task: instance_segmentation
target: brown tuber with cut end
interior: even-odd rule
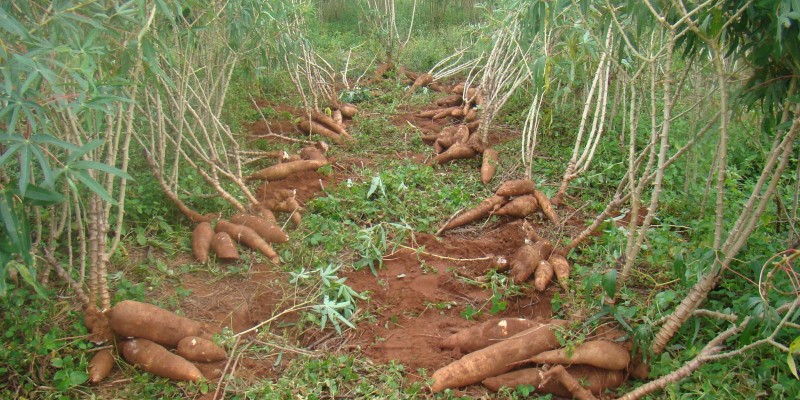
[[[483,156],[481,170],[481,180],[484,185],[489,184],[494,177],[499,160],[499,155],[497,151],[491,148],[487,148],[483,153]]]
[[[554,224],[558,225],[560,224],[559,219],[553,208],[551,203],[547,195],[540,191],[537,190],[533,193],[539,203],[539,206],[545,216]]]
[[[192,237],[192,248],[193,254],[196,260],[201,263],[206,263],[209,258],[209,251],[211,247],[211,243],[214,235],[214,231],[210,223],[206,222],[202,222],[193,230]]]
[[[417,88],[428,85],[433,82],[433,77],[429,74],[425,73],[420,75],[414,80],[413,84],[409,87],[405,93],[405,96],[408,96],[414,92]]]
[[[444,339],[439,346],[444,349],[457,349],[464,353],[469,353],[489,346],[498,342],[509,338],[527,329],[543,325],[541,321],[530,320],[519,318],[494,318],[480,324],[460,331]]]
[[[492,214],[497,215],[520,218],[524,218],[534,213],[538,208],[538,203],[535,197],[530,195],[516,197],[511,200]]]
[[[514,283],[521,283],[526,281],[534,272],[538,266],[540,261],[548,258],[553,248],[549,241],[543,240],[531,245],[523,245],[516,253],[512,262],[510,274]]]
[[[122,354],[126,361],[145,371],[161,377],[178,381],[188,381],[197,382],[201,380],[203,376],[199,369],[185,359],[177,355],[170,353],[167,349],[156,343],[145,339],[137,338],[123,342],[120,346]]]
[[[493,269],[498,272],[502,272],[507,270],[510,266],[508,259],[504,256],[497,256],[493,257],[489,265],[489,269]]]
[[[259,236],[256,232],[249,228],[241,225],[231,223],[220,219],[215,227],[218,232],[224,232],[230,235],[232,239],[252,249],[260,252],[267,257],[274,263],[279,263],[279,258],[277,254],[270,245]]]
[[[560,286],[566,291],[570,290],[569,289],[568,285],[570,273],[570,268],[569,263],[563,254],[558,251],[553,251],[548,260],[548,261],[552,266],[556,277]]]
[[[539,291],[545,291],[547,287],[552,280],[554,273],[552,265],[546,260],[544,259],[539,261],[538,265],[534,273],[534,287]]]
[[[536,186],[534,182],[526,179],[522,179],[518,180],[512,180],[504,182],[494,193],[498,195],[510,197],[528,195],[532,195],[536,190]]]
[[[190,361],[203,362],[210,362],[224,360],[227,356],[225,350],[218,346],[212,341],[196,336],[189,336],[182,339],[178,344],[176,350],[177,354]]]
[[[451,220],[442,228],[442,231],[456,228],[470,223],[476,220],[489,216],[489,213],[496,207],[506,202],[507,198],[500,196],[493,196],[484,200],[474,208],[464,212]]]
[[[113,356],[110,349],[101,349],[93,356],[89,363],[88,368],[89,382],[95,384],[104,380],[110,373],[115,363]]]
[[[445,151],[435,157],[435,162],[441,165],[454,160],[461,159],[468,159],[474,157],[477,153],[473,148],[465,144],[461,143],[455,143]]]
[[[246,214],[236,214],[231,217],[231,223],[242,225],[252,229],[268,243],[285,243],[289,241],[288,235],[282,231],[280,227],[273,223],[263,218],[254,215]]]
[[[586,365],[609,370],[624,370],[630,364],[630,354],[623,346],[606,340],[594,340],[585,342],[570,351],[565,348],[550,351],[546,351],[532,357],[525,361],[538,364]]]
[[[205,332],[202,324],[187,318],[179,316],[171,312],[151,304],[128,300],[118,303],[106,312],[112,330],[120,336],[142,338],[167,346],[175,347],[181,339],[188,336],[202,336]]]
[[[543,351],[556,348],[559,344],[554,331],[557,327],[566,325],[566,321],[553,320],[549,323],[530,328],[517,334],[512,337],[468,354],[433,373],[432,377],[434,382],[431,388],[431,393],[437,393],[449,388],[455,388],[467,386],[482,381],[487,378],[499,375],[509,371],[513,368],[512,364],[518,361],[526,359]]]
[[[229,234],[222,232],[217,232],[212,239],[212,247],[216,255],[216,258],[220,260],[230,261],[239,259],[239,254],[237,248]]]
[[[294,173],[311,170],[316,170],[328,163],[327,161],[317,160],[298,160],[277,164],[261,170],[247,177],[246,180],[250,181],[255,180],[259,180],[274,181],[286,178]]]

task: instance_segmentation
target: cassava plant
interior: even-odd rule
[[[142,1],[84,3],[71,5],[35,1],[4,4],[0,9],[4,39],[0,60],[4,83],[0,89],[0,162],[2,173],[0,208],[4,229],[0,234],[0,296],[4,292],[9,276],[13,282],[19,275],[30,285],[48,284],[52,270],[71,286],[88,315],[111,305],[106,273],[110,260],[120,243],[123,226],[129,152],[136,114],[134,105],[140,97],[138,82],[146,68],[141,61],[142,48],[141,37],[147,34],[155,14],[162,10],[157,7],[146,7]],[[109,339],[96,330],[95,340]]]

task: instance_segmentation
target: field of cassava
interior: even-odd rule
[[[793,1],[455,1],[423,0],[36,1],[0,4],[0,398],[390,399],[575,399],[796,398],[800,389],[795,356],[800,352],[800,185],[799,8]]]

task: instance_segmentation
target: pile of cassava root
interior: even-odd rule
[[[116,342],[118,352],[128,362],[145,371],[164,378],[182,381],[198,381],[203,378],[212,379],[219,377],[222,373],[217,362],[225,360],[227,356],[225,350],[212,342],[210,330],[204,324],[178,315],[150,304],[127,300],[117,304],[105,313],[112,331],[120,339]],[[108,376],[115,363],[111,349],[102,349],[95,354],[89,364],[89,378],[92,383],[99,383]],[[166,348],[175,348],[174,354]]]
[[[529,229],[526,244],[517,249],[510,261],[504,256],[495,257],[489,267],[499,272],[508,271],[514,283],[523,283],[533,276],[535,289],[544,291],[555,276],[560,284],[566,291],[570,274],[570,267],[563,251],[554,248],[550,242],[539,237],[533,230]],[[552,223],[559,224],[559,219],[546,195],[537,189],[534,182],[522,179],[507,181],[500,185],[493,196],[486,199],[477,206],[454,217],[443,226],[439,232],[463,226],[480,219],[493,215],[517,218],[527,218],[540,210]]]
[[[438,120],[447,118],[462,121],[462,123],[445,127],[439,132],[429,132],[421,137],[424,143],[433,145],[436,155],[433,162],[441,165],[454,160],[472,158],[481,153],[483,159],[481,169],[481,179],[484,184],[488,184],[494,176],[499,159],[499,154],[495,149],[485,146],[477,131],[480,124],[478,118],[479,107],[483,101],[480,89],[474,87],[466,88],[464,83],[457,85],[450,90],[451,95],[434,101],[436,108],[416,113],[417,117]],[[417,82],[425,76],[417,77]],[[438,88],[442,90],[447,90],[443,87]]]
[[[495,392],[504,387],[515,388],[520,385],[531,385],[539,393],[587,400],[619,386],[625,379],[631,358],[627,347],[614,341],[605,339],[586,341],[573,348],[564,348],[558,341],[556,331],[566,329],[568,322],[560,320],[541,321],[521,319],[505,319],[495,318],[456,333],[444,339],[440,347],[465,353],[463,357],[434,372],[431,392],[436,393],[448,389],[459,388],[478,383]]]
[[[307,134],[319,134],[337,145],[341,145],[348,141],[352,141],[353,137],[348,133],[343,122],[343,118],[351,118],[359,111],[353,104],[344,103],[336,106],[336,109],[329,115],[316,110],[311,111],[307,118],[298,123],[297,128],[301,131]]]
[[[192,233],[192,248],[194,257],[198,262],[207,263],[212,249],[218,261],[232,261],[240,259],[238,251],[234,241],[259,252],[275,263],[279,263],[279,258],[271,244],[288,242],[289,238],[278,223],[274,213],[288,213],[290,219],[295,226],[299,226],[302,219],[302,208],[298,201],[294,190],[281,189],[273,191],[270,198],[253,207],[250,213],[239,213],[231,216],[229,220],[220,219],[199,223]],[[246,180],[262,180],[270,182],[286,179],[296,173],[318,169],[329,163],[325,155],[329,146],[322,141],[302,149],[299,154],[290,156],[284,152],[276,153],[279,163],[263,169],[249,176]]]

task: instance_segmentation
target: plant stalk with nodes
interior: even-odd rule
[[[229,45],[232,39],[232,22],[224,22],[235,17],[226,2],[212,2],[202,14],[195,15],[193,20],[163,28],[153,33],[165,47],[153,61],[158,68],[152,77],[155,84],[145,86],[143,98],[137,105],[140,114],[147,117],[145,128],[137,131],[136,138],[142,147],[147,165],[167,197],[193,222],[209,221],[212,216],[202,215],[189,208],[179,197],[186,168],[192,169],[199,174],[211,190],[242,213],[259,202],[245,182],[242,171],[243,163],[240,146],[229,127],[221,118],[222,109],[234,69],[250,50],[244,44],[257,40],[257,30],[245,31],[244,36],[235,38],[243,46],[238,51]],[[203,23],[207,23],[205,29],[190,29]],[[254,16],[262,15],[256,10]]]
[[[592,162],[598,145],[603,134],[606,122],[605,118],[608,100],[609,77],[611,69],[611,53],[613,53],[613,31],[610,27],[607,31],[603,49],[587,96],[584,102],[584,106],[572,154],[566,169],[560,186],[556,194],[550,201],[557,206],[562,203],[570,182],[586,171]],[[586,134],[587,123],[592,105],[594,105],[594,111],[592,115],[591,126]]]
[[[521,33],[517,14],[495,30],[492,35],[491,49],[482,67],[468,77],[464,95],[466,101],[473,101],[480,107],[479,126],[477,134],[470,138],[471,145],[480,149],[488,147],[488,138],[492,123],[500,110],[520,85],[527,81],[531,74],[528,64],[529,49],[523,49],[519,42]],[[469,96],[468,89],[478,76],[479,80],[478,89],[473,96]]]

